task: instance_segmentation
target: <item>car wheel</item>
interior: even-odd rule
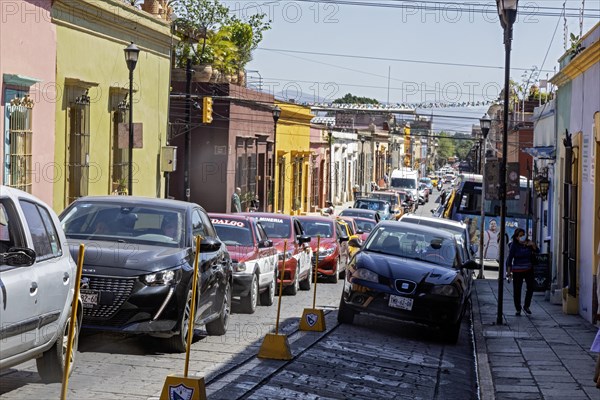
[[[164,339],[164,346],[167,351],[175,353],[182,353],[186,351],[187,345],[187,334],[188,336],[190,318],[192,303],[191,305],[192,295],[192,289],[188,290],[188,295],[185,307],[179,324],[180,328],[179,333],[171,337]]]
[[[250,290],[248,295],[241,298],[241,312],[251,314],[255,312],[257,306],[259,291],[259,286],[257,274],[253,274]]]
[[[340,267],[340,263],[339,256],[336,260],[336,263],[334,272],[335,273],[330,276],[330,282],[335,284],[338,280],[338,276]]]
[[[296,272],[294,282],[293,281],[292,285],[286,287],[285,290],[288,295],[296,295],[299,289],[299,284],[298,275]]]
[[[66,361],[66,357],[71,317],[70,316],[71,310],[69,310],[69,317],[61,333],[54,344],[50,349],[43,353],[41,357],[36,359],[37,369],[42,381],[46,383],[61,382],[63,378],[63,374]],[[71,352],[71,360],[69,376],[73,373],[75,357],[77,352],[79,327],[79,321],[76,319],[75,335]]]
[[[271,306],[274,302],[276,288],[275,287],[277,279],[276,273],[267,290],[260,294],[260,302],[262,306]]]
[[[230,284],[228,281],[225,287],[225,292],[223,298],[223,302],[219,316],[216,320],[206,324],[206,330],[209,336],[219,336],[224,335],[227,331],[228,323],[231,310],[231,289]]]
[[[341,324],[352,324],[355,316],[356,312],[347,306],[342,297],[340,301],[340,303],[338,313],[338,322]]]

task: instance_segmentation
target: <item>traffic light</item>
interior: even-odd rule
[[[212,97],[204,97],[203,99],[202,116],[202,122],[208,124],[210,124],[213,120],[212,114],[213,112],[213,101]]]

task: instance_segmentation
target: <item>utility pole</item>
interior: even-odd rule
[[[192,144],[191,135],[192,124],[191,117],[191,84],[193,71],[191,68],[191,57],[188,57],[186,63],[186,116],[185,139],[185,152],[184,175],[184,194],[186,201],[190,202],[191,200],[190,180],[191,160],[191,148]]]

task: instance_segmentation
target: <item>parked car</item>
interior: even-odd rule
[[[338,220],[343,224],[348,236],[350,240],[354,238],[358,239],[362,245],[362,240],[361,236],[363,233],[363,231],[359,229],[354,220],[354,217],[342,216],[338,216]],[[349,258],[352,258],[356,252],[361,248],[357,246],[352,246],[348,245],[349,254]]]
[[[61,382],[66,361],[67,342],[71,319],[71,308],[76,284],[77,268],[68,250],[67,241],[57,216],[51,208],[35,197],[22,191],[0,185],[0,289],[0,370],[35,359],[40,377],[46,382]],[[70,356],[72,373],[77,352],[79,330],[82,316],[81,301],[77,299],[79,303],[73,347]]]
[[[345,228],[335,219],[324,217],[300,216],[299,219],[307,235],[311,237],[312,259],[311,261],[314,265],[318,256],[318,261],[317,276],[327,278],[333,283],[337,283],[339,277],[343,277],[349,258],[348,242],[349,238]],[[320,234],[320,247],[317,249],[317,238]]]
[[[369,194],[369,197],[372,198],[387,201],[390,205],[391,219],[398,219],[404,212],[404,208],[401,201],[400,196],[397,191],[377,191]]]
[[[456,221],[444,218],[426,217],[412,214],[401,217],[400,221],[410,223],[418,224],[418,225],[441,229],[454,233],[458,236],[458,240],[462,250],[464,259],[473,259],[478,250],[478,244],[471,242],[468,226],[463,222]]]
[[[422,177],[424,178],[420,178],[419,183],[421,184],[425,184],[429,190],[429,193],[432,193],[434,188],[433,179],[430,177]],[[437,184],[437,181],[436,182]]]
[[[351,217],[354,219],[355,223],[360,231],[363,233],[359,234],[359,238],[361,239],[361,243],[365,241],[370,233],[376,225],[378,223],[374,221],[374,220],[366,218],[358,217]]]
[[[260,298],[260,305],[269,306],[273,304],[276,290],[276,280],[277,252],[272,242],[268,237],[261,224],[255,218],[234,214],[226,214],[208,213],[219,238],[226,246],[232,260],[233,270],[233,287],[232,296],[240,298],[241,312],[254,313]]]
[[[199,265],[199,280],[197,290],[195,326],[204,325],[209,335],[223,335],[227,332],[231,303],[232,269],[231,260],[225,244],[221,242],[205,210],[197,204],[173,200],[126,196],[92,196],[76,199],[59,217],[67,237],[73,243],[87,244],[81,288],[83,307],[83,328],[97,330],[107,330],[149,335],[164,338],[165,345],[170,351],[185,352],[187,345],[187,337],[192,299],[192,284],[196,236],[202,236]]]
[[[273,243],[277,250],[278,256],[278,278],[276,283],[279,287],[280,279],[283,279],[283,286],[287,293],[291,295],[296,295],[299,289],[306,290],[310,290],[313,270],[311,263],[312,255],[312,251],[310,245],[311,238],[306,233],[298,217],[272,213],[241,213],[244,215],[251,216],[257,219],[261,223],[269,238]],[[287,240],[287,247],[285,257],[285,271],[283,270],[284,256],[283,249],[285,240]]]
[[[352,208],[342,210],[339,214],[339,216],[359,217],[369,219],[375,221],[377,224],[381,219],[380,215],[378,211],[364,209]]]
[[[392,219],[392,215],[390,205],[390,203],[384,200],[375,199],[369,198],[359,198],[354,201],[352,208],[360,209],[373,210],[378,212],[382,220]]]
[[[365,244],[350,262],[337,316],[340,323],[352,323],[357,313],[373,314],[440,327],[444,340],[454,343],[458,340],[461,323],[472,288],[472,270],[478,268],[478,264],[472,260],[463,260],[458,244],[453,233],[403,222],[392,222],[386,221],[379,224],[370,235]]]

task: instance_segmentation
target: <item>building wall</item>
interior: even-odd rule
[[[300,183],[301,197],[305,199],[307,191],[306,178],[308,175],[308,163],[310,155],[310,121],[314,116],[311,112],[310,108],[294,104],[279,102],[275,102],[281,109],[281,115],[277,125],[277,130],[276,145],[278,158],[284,157],[285,177],[276,172],[275,188],[279,188],[279,182],[285,180],[283,204],[283,208],[279,207],[279,194],[277,189],[275,192],[275,210],[289,215],[293,210],[296,212],[307,212],[306,208],[303,202],[298,210],[297,204],[293,204],[292,196],[294,184],[297,184],[294,178],[293,169],[292,165],[296,157],[303,157],[302,170],[302,179]]]
[[[55,159],[57,166],[64,168],[66,162],[66,145],[69,132],[68,106],[72,100],[89,90],[90,104],[89,184],[88,195],[110,194],[113,190],[111,172],[113,139],[112,104],[115,96],[123,98],[129,87],[129,73],[124,57],[124,49],[132,41],[141,49],[134,73],[133,123],[143,123],[143,148],[133,150],[133,195],[158,197],[164,189],[162,175],[160,171],[160,151],[166,140],[169,93],[170,50],[171,40],[169,24],[117,0],[108,0],[101,2],[90,0],[69,1],[56,0],[51,14],[57,30],[57,51],[56,82],[62,93],[56,104],[56,126]],[[66,195],[68,184],[65,169],[54,181],[54,207],[58,212],[68,205]]]
[[[7,129],[5,115],[6,115],[5,104],[13,100],[5,97],[7,89],[17,89],[24,92],[28,92],[34,103],[32,114],[32,164],[31,169],[32,193],[50,205],[53,201],[53,173],[55,122],[55,100],[57,93],[55,82],[56,50],[56,27],[50,20],[51,0],[17,0],[9,2],[2,2],[1,8],[0,39],[0,137],[4,137]],[[6,82],[8,75],[20,75],[38,81],[30,87],[17,81],[11,85]],[[0,149],[0,165],[4,166],[4,145]],[[4,185],[3,170],[3,166],[0,172],[0,179]]]
[[[309,186],[310,211],[314,212],[321,208],[325,207],[325,196],[327,192],[327,186],[326,167],[328,147],[327,142],[323,140],[324,135],[326,135],[326,131],[323,126],[310,126],[310,150],[312,154],[312,171],[310,175],[310,180],[316,179],[317,185],[315,188],[312,182]]]

